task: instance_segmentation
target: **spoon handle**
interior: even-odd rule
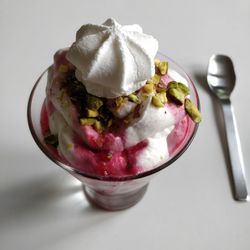
[[[232,175],[234,184],[235,198],[237,200],[244,201],[248,200],[248,194],[245,177],[244,172],[244,163],[242,153],[239,136],[234,113],[233,108],[229,99],[225,99],[227,100],[221,100],[222,102],[222,107],[224,115],[225,126],[226,130],[226,134],[228,145],[229,154],[231,163]]]

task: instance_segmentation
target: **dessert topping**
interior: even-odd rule
[[[137,95],[133,94],[130,94],[128,97],[130,101],[131,101],[137,104],[140,104],[140,100]]]
[[[95,25],[91,24],[83,25],[78,31],[76,35],[76,40],[70,48],[66,56],[67,58],[76,68],[75,74],[77,78],[86,88],[88,93],[96,96],[108,98],[114,98],[120,96],[126,96],[141,88],[145,83],[146,80],[153,76],[155,72],[154,59],[158,49],[158,41],[151,36],[143,33],[142,28],[138,25],[128,25],[122,26],[113,19],[108,19],[101,25]]]
[[[164,61],[162,62],[160,62],[157,67],[159,70],[161,74],[162,75],[163,75],[167,74],[168,68],[168,63]]]
[[[194,122],[197,123],[201,122],[201,115],[197,107],[196,106],[190,99],[186,98],[184,103],[185,109],[187,113]]]
[[[155,75],[146,82],[149,84],[158,84],[159,83],[161,78],[160,75],[156,74],[153,74]]]
[[[69,69],[67,65],[63,64],[62,63],[59,67],[59,72],[62,73],[67,73]]]
[[[158,94],[152,97],[152,104],[156,107],[160,107],[158,108],[163,107],[164,107],[164,104],[161,99],[159,95],[158,97]]]
[[[153,92],[154,90],[155,84],[151,82],[152,83],[147,83],[143,88],[144,91],[149,94]]]

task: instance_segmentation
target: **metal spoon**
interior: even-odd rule
[[[244,165],[239,137],[235,118],[233,108],[230,101],[230,95],[234,89],[235,85],[236,78],[232,61],[228,56],[222,55],[212,55],[209,61],[207,76],[207,81],[209,86],[211,90],[220,101],[222,106],[224,117],[228,147],[230,158],[234,185],[235,197],[236,200],[244,201],[248,200],[248,194],[245,177],[244,170]]]

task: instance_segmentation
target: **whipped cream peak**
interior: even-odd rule
[[[67,54],[67,58],[76,68],[76,78],[83,83],[89,93],[100,97],[113,98],[120,96],[127,95],[139,89],[144,85],[146,80],[151,78],[155,74],[154,59],[158,49],[158,41],[150,35],[144,34],[141,27],[138,24],[122,26],[113,19],[109,18],[101,25],[96,25],[90,24],[84,25],[77,31],[76,40],[72,45]]]

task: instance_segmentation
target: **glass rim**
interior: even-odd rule
[[[195,136],[199,126],[200,125],[195,122],[193,130],[190,136],[187,141],[182,147],[179,152],[178,152],[165,163],[155,168],[143,172],[135,175],[127,175],[116,177],[118,176],[99,176],[86,173],[78,170],[56,159],[49,151],[40,141],[37,135],[33,126],[32,118],[31,114],[31,110],[34,94],[39,83],[42,78],[46,73],[52,66],[52,65],[45,70],[44,70],[35,83],[30,93],[27,108],[27,115],[28,125],[32,136],[37,145],[40,149],[48,158],[68,172],[73,172],[84,177],[101,181],[106,181],[121,182],[140,179],[154,174],[164,169],[175,162],[187,149],[189,147]],[[169,62],[177,66],[192,86],[194,92],[196,104],[200,111],[200,102],[197,90],[192,80],[186,72],[173,60],[167,56],[160,52],[156,53],[161,56],[166,57]]]

